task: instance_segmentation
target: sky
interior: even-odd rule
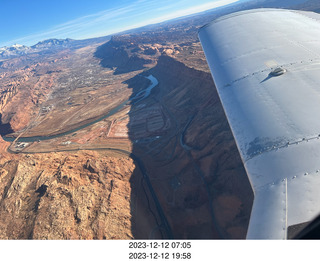
[[[239,0],[49,0],[0,0],[0,46],[10,46],[17,43],[29,46],[46,39],[55,38],[62,39],[66,38],[79,39],[84,39],[108,35],[126,30],[160,22],[191,14],[200,12],[221,6],[237,2]]]

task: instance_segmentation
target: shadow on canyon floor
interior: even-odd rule
[[[131,107],[128,126],[129,136],[133,144],[132,157],[136,163],[136,168],[130,180],[132,189],[131,198],[132,232],[134,237],[143,239],[162,238],[197,239],[245,238],[253,199],[253,194],[216,92],[214,88],[210,74],[190,68],[168,56],[161,56],[156,66],[127,81],[128,88],[132,88]],[[149,97],[143,92],[150,84],[150,76],[159,83],[151,90]]]
[[[11,127],[10,123],[2,123],[2,115],[0,112],[0,135],[3,136],[4,136],[8,134],[13,133],[13,131]]]

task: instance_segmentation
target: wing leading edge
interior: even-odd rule
[[[222,17],[199,29],[199,37],[217,89],[255,195],[247,236],[248,239],[287,239],[288,227],[312,220],[320,211],[320,53],[320,15],[314,13],[275,9],[258,9],[236,13]]]

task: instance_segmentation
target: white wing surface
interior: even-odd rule
[[[199,36],[217,89],[234,136],[255,195],[247,236],[250,239],[286,239],[288,234],[288,227],[310,221],[320,213],[320,19],[320,15],[314,13],[275,9],[258,9],[231,14],[218,19],[200,29]]]

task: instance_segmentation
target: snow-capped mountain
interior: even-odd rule
[[[74,40],[73,40],[69,38],[65,39],[50,39],[38,42],[38,43],[30,47],[33,49],[45,49],[53,47],[66,47],[70,45],[70,43],[74,42]]]
[[[32,48],[23,45],[17,44],[16,44],[9,47],[1,47],[0,50],[0,57],[5,58],[7,58],[15,56],[27,54],[30,50]]]
[[[9,47],[0,47],[0,58],[11,58],[31,53],[35,53],[46,50],[54,48],[58,48],[69,47],[71,43],[76,41],[68,38],[66,39],[50,39],[38,42],[38,43],[30,47],[24,45],[16,44],[13,45]]]

